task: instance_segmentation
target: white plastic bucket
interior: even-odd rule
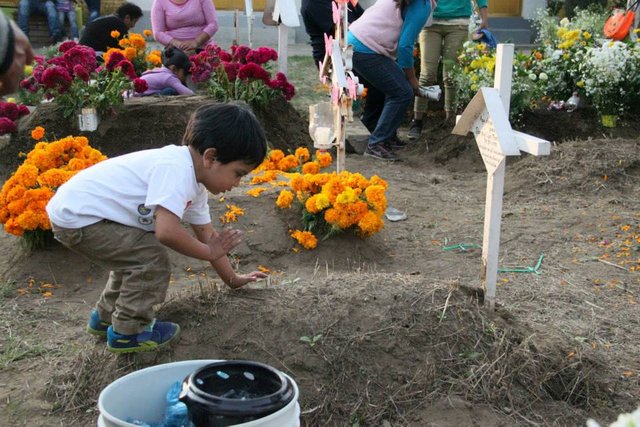
[[[98,404],[100,415],[97,422],[98,427],[137,427],[126,419],[136,419],[151,423],[157,423],[162,422],[166,405],[166,393],[175,382],[180,381],[197,369],[203,366],[221,360],[189,360],[158,365],[133,372],[111,383],[100,393]],[[298,402],[299,391],[296,383],[292,378],[284,374],[292,382],[294,389],[294,397],[285,407],[263,418],[235,425],[239,427],[299,427],[300,408]]]

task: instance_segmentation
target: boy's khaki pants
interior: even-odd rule
[[[140,333],[155,317],[153,306],[164,302],[170,278],[171,270],[167,249],[155,238],[153,233],[106,220],[78,229],[61,228],[52,223],[53,232],[56,239],[73,251],[83,255],[93,262],[111,271],[105,288],[95,307],[102,321],[111,321],[116,332],[120,334],[131,335]]]

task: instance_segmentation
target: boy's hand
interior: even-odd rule
[[[207,243],[210,250],[210,261],[212,262],[228,254],[228,252],[240,244],[242,240],[242,233],[240,230],[232,229],[226,229],[218,234],[212,234]]]
[[[247,274],[241,275],[237,275],[230,280],[229,286],[233,288],[238,288],[250,282],[253,282],[259,279],[267,278],[267,274],[259,271],[254,271]]]

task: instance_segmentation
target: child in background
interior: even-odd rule
[[[56,9],[58,13],[58,17],[61,31],[62,31],[63,35],[66,35],[65,26],[65,18],[68,19],[73,41],[78,42],[79,38],[79,34],[77,25],[75,7],[76,5],[75,0],[56,0]]]
[[[110,270],[105,289],[90,316],[87,329],[90,334],[107,337],[107,350],[116,353],[127,353],[153,350],[166,345],[179,335],[180,327],[175,323],[155,320],[154,305],[162,303],[165,299],[171,273],[171,266],[167,247],[184,255],[210,262],[221,279],[233,289],[267,276],[257,271],[246,274],[236,274],[226,254],[241,242],[241,231],[231,229],[218,232],[212,227],[207,193],[220,194],[238,185],[241,178],[263,161],[267,148],[264,131],[253,113],[245,107],[227,103],[216,103],[200,107],[191,115],[181,146],[170,145],[157,149],[144,150],[108,159],[78,173],[58,189],[46,207],[55,238],[73,251]],[[195,237],[181,225],[182,220],[190,224]]]
[[[187,55],[180,49],[173,47],[167,47],[162,54],[162,66],[157,68],[146,71],[140,77],[148,83],[148,89],[139,96],[145,96],[157,94],[162,95],[193,95],[193,91],[186,86],[186,79],[190,69],[191,63]]]

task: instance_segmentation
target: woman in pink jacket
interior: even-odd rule
[[[212,0],[154,0],[151,11],[151,20],[153,35],[156,41],[167,47],[172,46],[182,50],[190,56],[209,42],[218,29],[216,11]]]

